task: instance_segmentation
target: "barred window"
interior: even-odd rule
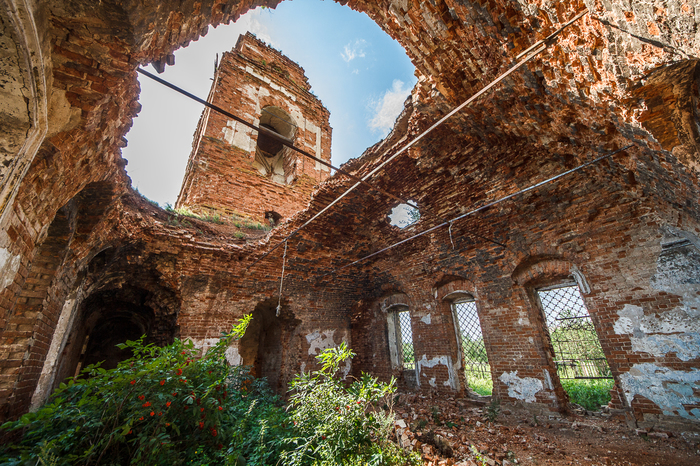
[[[458,340],[464,363],[465,377],[470,387],[478,391],[483,387],[487,394],[492,383],[491,378],[491,370],[486,351],[482,331],[475,301],[472,297],[451,302],[451,304]]]

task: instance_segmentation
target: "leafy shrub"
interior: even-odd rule
[[[247,427],[238,419],[242,404],[252,403],[259,395],[243,389],[240,371],[231,371],[225,359],[225,352],[233,338],[241,338],[250,320],[248,316],[203,357],[197,360],[198,352],[191,342],[185,343],[179,341],[162,348],[143,344],[141,340],[118,345],[122,349],[129,348],[134,356],[109,371],[93,365],[85,369],[84,374],[88,376],[61,384],[47,404],[34,413],[28,413],[16,421],[6,423],[1,427],[12,430],[24,429],[24,435],[19,444],[8,446],[0,457],[2,464],[36,464],[49,458],[56,459],[57,464],[85,465],[90,464],[227,464],[242,445],[234,451],[228,447],[228,439],[238,438]]]
[[[289,466],[304,465],[389,465],[417,464],[417,457],[406,453],[388,439],[394,423],[394,417],[391,407],[393,403],[392,395],[396,389],[395,380],[385,384],[365,373],[346,388],[344,382],[336,377],[341,363],[354,355],[344,342],[339,347],[324,350],[317,358],[323,366],[319,371],[298,375],[292,382],[289,408],[295,429],[295,436],[286,440],[287,450],[282,453],[282,463]],[[386,411],[376,408],[385,404],[390,408]]]
[[[417,458],[409,456],[387,439],[393,425],[393,414],[375,408],[383,399],[389,403],[396,384],[382,384],[367,374],[347,387],[335,377],[341,362],[352,354],[346,346],[324,351],[318,358],[323,364],[321,371],[299,375],[292,384],[291,402],[287,411],[263,380],[251,378],[245,369],[229,366],[224,354],[232,340],[242,336],[250,320],[249,315],[202,357],[192,344],[179,341],[162,348],[143,344],[142,339],[118,346],[130,349],[134,356],[110,371],[91,365],[82,373],[87,376],[61,384],[49,401],[35,413],[26,414],[16,421],[5,423],[3,429],[25,431],[20,443],[5,446],[0,455],[0,465],[106,465],[291,465],[401,465],[414,463]]]
[[[562,386],[569,396],[571,402],[575,403],[591,411],[599,410],[601,405],[605,405],[610,402],[611,398],[610,393],[614,384],[614,380],[610,379],[561,379]]]

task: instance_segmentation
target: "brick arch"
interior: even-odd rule
[[[515,269],[512,273],[511,277],[515,283],[521,286],[528,287],[541,286],[555,283],[563,279],[569,278],[573,278],[579,286],[582,293],[586,294],[590,293],[590,286],[583,274],[576,264],[564,259],[549,257],[531,257],[522,261]]]
[[[392,309],[399,307],[410,307],[410,301],[408,296],[404,293],[394,293],[379,300],[379,304],[381,311],[386,312]]]
[[[436,287],[435,295],[438,300],[450,302],[463,297],[471,297],[477,300],[477,290],[475,284],[467,279],[459,278],[451,281],[440,286]]]
[[[27,410],[41,371],[44,359],[48,350],[61,307],[60,286],[56,286],[55,279],[68,251],[69,244],[75,232],[76,214],[76,206],[74,202],[70,202],[59,210],[49,226],[46,238],[37,249],[33,258],[27,267],[27,275],[12,307],[8,309],[5,326],[0,336],[0,346],[3,356],[2,366],[6,371],[0,379],[0,418],[4,419],[13,418]]]

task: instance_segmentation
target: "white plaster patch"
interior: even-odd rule
[[[508,386],[508,395],[513,398],[529,402],[536,402],[535,394],[543,390],[544,388],[542,381],[535,378],[521,378],[517,376],[517,370],[509,373],[505,372],[498,378]]]
[[[430,386],[434,387],[435,388],[437,387],[436,380],[436,378],[435,377],[431,377],[428,382]]]
[[[308,352],[309,355],[316,355],[326,349],[335,347],[334,336],[335,330],[333,329],[321,332],[317,330],[307,335],[306,336],[307,341],[310,346]]]
[[[219,342],[219,338],[215,338],[195,339],[189,338],[189,339],[197,350],[201,350],[201,354],[204,355],[210,348],[214,346]]]
[[[632,351],[648,353],[661,358],[669,353],[675,353],[679,359],[686,361],[700,357],[700,320],[686,313],[685,309],[679,308],[661,314],[645,315],[641,307],[628,304],[618,312],[619,317],[614,326],[615,334],[631,334]]]
[[[429,313],[421,318],[421,321],[427,325],[430,325],[431,323],[431,314]]]
[[[229,144],[240,148],[247,151],[251,151],[252,140],[250,136],[251,131],[248,127],[238,124],[240,123],[228,119],[226,127],[222,129],[223,139]]]
[[[662,242],[662,250],[657,260],[657,271],[650,281],[653,288],[680,296],[681,300],[680,306],[686,314],[695,318],[700,317],[700,247],[695,236],[671,227],[661,228],[664,235]]]
[[[652,335],[641,338],[631,337],[632,351],[649,353],[655,356],[662,357],[670,353],[674,352],[679,359],[686,361],[700,357],[700,333],[686,333],[675,335]]]
[[[424,353],[419,361],[417,361],[416,366],[418,377],[422,374],[424,368],[432,368],[438,365],[443,365],[447,367],[448,371],[448,379],[447,384],[451,387],[456,390],[458,389],[458,380],[455,369],[452,363],[451,357],[446,355],[438,356],[428,360],[426,355]]]
[[[226,359],[228,363],[232,366],[238,366],[242,365],[242,358],[239,353],[239,349],[237,345],[232,345],[226,349],[225,354]]]
[[[13,282],[19,268],[21,260],[20,255],[12,255],[7,248],[0,248],[0,291],[4,290],[8,286]]]
[[[700,370],[694,369],[688,372],[675,370],[648,363],[636,364],[627,372],[620,376],[621,387],[628,402],[631,403],[635,395],[641,395],[658,405],[665,415],[677,415],[687,419],[700,420],[700,409],[694,408],[688,411],[685,406],[690,405],[696,405],[700,403],[700,398],[697,394],[700,390]]]
[[[623,334],[631,334],[634,328],[632,319],[628,317],[621,317],[614,323],[614,330],[617,335]]]

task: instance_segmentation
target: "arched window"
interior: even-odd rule
[[[280,184],[291,184],[296,177],[296,168],[297,158],[294,152],[276,139],[260,131],[258,135],[254,165],[262,175],[267,177]],[[264,128],[272,130],[287,139],[293,140],[297,128],[296,124],[290,115],[279,107],[270,106],[262,108],[259,125]]]
[[[401,305],[395,305],[387,313],[387,321],[388,325],[390,353],[392,361],[392,366],[404,370],[411,370],[415,369],[415,357],[413,341],[413,336],[410,312],[407,306]]]
[[[596,331],[582,296],[579,286],[573,278],[559,281],[555,284],[536,288],[536,295],[545,317],[545,321],[554,352],[556,368],[560,379],[611,379],[612,375],[603,351]]]
[[[452,296],[448,296],[453,316],[458,343],[461,351],[464,364],[465,379],[470,387],[478,392],[481,387],[485,388],[485,392],[489,392],[492,386],[491,371],[475,299],[471,295],[464,293],[456,293]]]

